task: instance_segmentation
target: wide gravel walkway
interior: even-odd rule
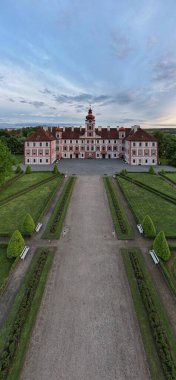
[[[121,243],[112,234],[113,226],[102,180],[99,176],[83,176],[78,178],[75,187],[66,219],[67,233],[58,243],[58,247],[34,330],[21,377],[22,380],[125,380],[146,380],[150,378],[140,334],[131,296],[119,249]]]

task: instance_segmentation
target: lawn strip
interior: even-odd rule
[[[130,287],[135,308],[140,328],[144,346],[150,370],[152,379],[176,379],[173,377],[168,377],[168,370],[166,356],[164,355],[161,359],[161,350],[158,344],[165,345],[168,350],[168,363],[171,357],[173,360],[174,376],[176,373],[176,340],[166,314],[165,310],[157,292],[156,291],[148,271],[146,267],[144,259],[141,254],[140,250],[133,248],[129,249],[122,249],[121,251]],[[133,254],[137,259],[139,269],[137,269],[137,275],[132,264],[131,257]],[[157,318],[158,328],[154,327],[154,321],[156,317],[157,312]],[[159,338],[161,325],[163,333]],[[145,294],[147,290],[147,297]]]
[[[43,235],[42,236],[43,239],[59,239],[60,237],[63,226],[64,221],[67,211],[70,199],[76,179],[75,177],[69,177],[66,183],[58,201],[52,214],[49,220]]]
[[[10,236],[15,229],[19,229],[23,234],[23,221],[27,213],[30,213],[33,218],[36,224],[46,211],[49,206],[51,200],[60,186],[63,180],[64,176],[57,176],[57,177],[31,191],[25,195],[25,194],[10,202],[0,207],[1,218],[0,221],[0,236]]]
[[[26,350],[27,350],[30,338],[40,304],[47,279],[54,255],[54,251],[51,249],[39,248],[36,252],[32,260],[30,267],[16,298],[8,317],[1,332],[0,339],[0,378],[3,380],[7,379],[12,380],[16,380],[20,378],[20,373],[25,357]]]
[[[103,180],[107,195],[113,221],[115,230],[118,238],[120,240],[133,239],[134,237],[132,229],[129,222],[122,205],[121,204],[119,200],[111,178],[107,177],[104,177]]]
[[[168,202],[154,194],[142,188],[135,184],[128,181],[124,178],[117,176],[117,180],[120,187],[124,195],[127,200],[136,220],[136,222],[141,224],[145,216],[148,215],[151,217],[155,225],[157,232],[163,230],[168,238],[176,238],[176,219],[172,217],[176,212],[176,205]]]
[[[160,191],[168,196],[172,196],[171,197],[176,199],[176,191],[171,184],[167,183],[162,176],[156,175],[157,174],[143,173],[136,172],[130,173],[128,172],[127,176],[130,178],[135,180],[156,190],[160,192]]]

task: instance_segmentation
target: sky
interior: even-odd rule
[[[50,123],[57,124],[68,123],[84,125],[85,117],[90,103],[96,118],[96,125],[107,126],[130,126],[136,124],[146,127],[176,127],[176,0],[88,0],[0,0],[0,123]]]

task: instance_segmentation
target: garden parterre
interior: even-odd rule
[[[155,225],[157,232],[163,230],[166,236],[172,238],[176,238],[176,218],[173,217],[176,213],[176,205],[170,203],[158,196],[128,181],[123,178],[118,177],[118,182],[127,200],[135,215],[138,222],[141,223],[146,215],[149,215],[152,219]]]
[[[171,185],[164,180],[164,179],[157,175],[153,175],[148,173],[128,173],[128,177],[129,177],[138,181],[159,191],[161,191],[166,194],[175,198],[176,198],[176,189],[173,188],[172,185]]]

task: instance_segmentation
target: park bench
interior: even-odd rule
[[[138,224],[137,227],[140,233],[143,234],[143,229],[141,224]]]
[[[23,260],[27,254],[29,250],[29,246],[25,246],[23,250],[20,255],[20,258]]]
[[[38,223],[35,229],[36,232],[39,232],[42,226],[42,223]]]
[[[159,263],[159,259],[154,250],[150,250],[149,253],[153,260],[155,264],[158,264]]]

